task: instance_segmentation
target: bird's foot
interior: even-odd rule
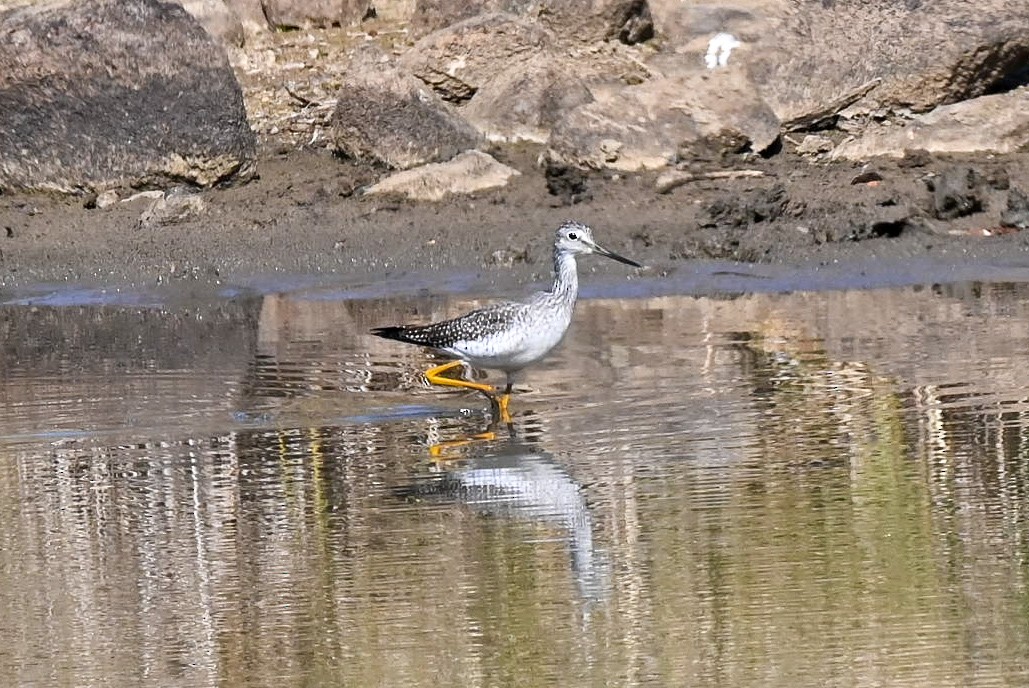
[[[450,440],[437,443],[430,446],[429,451],[430,456],[435,460],[452,460],[460,457],[460,455],[448,455],[458,449],[479,442],[487,442],[495,440],[497,437],[496,433],[492,431],[488,431],[458,440]]]
[[[473,382],[450,377],[443,376],[443,373],[451,370],[456,367],[464,367],[464,362],[460,360],[456,360],[431,368],[424,373],[426,380],[431,384],[443,386],[471,389],[486,393],[488,395],[492,395],[496,393],[496,389],[491,385]]]

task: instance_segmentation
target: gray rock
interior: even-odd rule
[[[404,169],[428,163],[446,160],[467,149],[475,148],[482,139],[473,127],[452,111],[422,82],[398,68],[387,56],[376,48],[369,46],[356,54],[340,92],[331,124],[331,138],[336,152],[351,158],[378,161],[392,168]]]
[[[971,167],[957,166],[948,169],[939,174],[926,179],[927,187],[931,194],[930,211],[936,219],[948,220],[980,212],[986,206],[982,189],[983,181],[979,174]]]
[[[595,100],[573,111],[553,129],[547,154],[552,161],[583,167],[620,169],[628,171],[661,168],[680,158],[689,159],[746,150],[761,152],[769,148],[779,137],[779,122],[758,96],[741,71],[727,68],[713,72],[697,70],[673,76],[656,77],[642,84],[608,91],[593,88]]]
[[[524,0],[485,0],[478,2],[463,0],[417,0],[411,26],[414,36],[422,36],[482,13],[506,12],[540,22],[564,38],[583,41],[616,40],[631,44],[646,40],[653,35],[653,25],[647,0],[592,0],[588,3],[581,0],[549,0],[543,8],[537,3]]]
[[[359,23],[374,4],[371,0],[260,0],[264,15],[272,28],[278,29],[301,28],[307,26],[323,27],[332,26],[344,26]]]
[[[65,192],[186,182],[205,187],[230,180],[245,180],[254,174],[255,141],[247,121],[239,86],[223,50],[180,5],[152,0],[56,0],[0,14],[0,182],[0,186]]]
[[[1001,225],[1005,227],[1011,227],[1019,229],[1029,229],[1029,196],[1016,187],[1011,187],[1008,191],[1008,196],[1006,208],[1001,217]]]
[[[1029,150],[1029,88],[1022,88],[1007,93],[985,96],[954,104],[942,106],[902,124],[885,124],[869,126],[858,138],[841,143],[833,152],[833,158],[863,160],[879,156],[902,157],[908,150],[923,150],[932,153],[969,153],[973,152],[1008,153]]]
[[[438,201],[450,195],[471,193],[505,186],[511,177],[518,176],[520,172],[497,161],[488,154],[472,150],[461,154],[448,162],[428,164],[414,169],[397,172],[365,190],[368,195],[401,195],[416,201]]]

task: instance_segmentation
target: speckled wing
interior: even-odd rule
[[[519,303],[501,303],[473,311],[456,318],[423,326],[380,327],[371,331],[374,335],[390,339],[440,349],[449,349],[462,342],[479,341],[488,340],[500,336],[523,316],[527,306]]]

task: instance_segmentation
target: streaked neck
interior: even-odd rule
[[[562,252],[555,249],[554,254],[554,280],[551,292],[556,297],[562,300],[569,300],[574,301],[577,295],[578,287],[577,266],[574,254]]]

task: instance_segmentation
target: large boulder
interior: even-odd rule
[[[636,56],[634,48],[611,42],[587,44],[560,40],[554,32],[535,22],[507,13],[481,14],[436,31],[416,42],[401,58],[401,63],[445,100],[458,106],[460,113],[489,140],[547,142],[552,127],[573,109],[593,100],[589,86],[643,81],[648,74]]]
[[[856,138],[843,143],[833,151],[833,157],[846,159],[865,160],[878,156],[903,157],[906,151],[925,150],[934,153],[962,153],[983,152],[1003,154],[1029,151],[1029,88],[1021,88],[1007,93],[979,97],[958,103],[942,106],[902,124],[879,124],[869,127]]]
[[[654,0],[658,32],[666,39],[664,49],[701,63],[718,34],[731,34],[741,45],[729,61],[744,65],[779,118],[788,125],[823,121],[817,115],[834,113],[859,98],[872,110],[898,110],[927,111],[933,107],[1001,90],[1024,81],[1029,54],[1029,3],[998,0],[970,3],[965,0],[937,0],[933,2],[882,0],[841,0],[798,3],[787,0],[739,0],[726,4],[698,4]]]
[[[413,35],[421,36],[470,18],[480,13],[505,12],[517,15],[529,20],[537,20],[564,38],[583,41],[616,40],[631,44],[646,40],[653,35],[653,26],[647,0],[549,0],[545,5],[527,0],[485,0],[478,2],[463,0],[417,0],[411,24]]]
[[[787,17],[773,45],[766,41],[751,53],[754,78],[765,86],[765,96],[784,120],[799,116],[878,78],[883,81],[866,97],[881,108],[927,111],[935,106],[982,95],[998,88],[1008,77],[1023,69],[1029,58],[1029,3],[997,0],[969,3],[965,0],[939,0],[934,3],[850,0],[832,3],[826,8],[814,4]]]
[[[252,176],[256,142],[246,120],[241,91],[223,50],[180,5],[152,0],[55,0],[3,13],[0,22],[0,187],[63,191],[98,190],[123,186],[161,186],[188,183],[203,187]]]
[[[526,61],[519,61],[504,68],[481,86],[473,98],[461,110],[461,114],[489,140],[512,143],[525,141],[539,143],[547,143],[554,127],[577,108],[593,101],[593,97],[573,59],[561,53],[545,51],[536,54]]]
[[[465,150],[477,147],[482,139],[473,127],[452,111],[424,84],[394,64],[388,55],[370,45],[355,53],[341,89],[331,124],[331,138],[335,152],[346,157],[374,161],[396,169],[404,169],[432,162],[445,161]]]
[[[748,151],[763,152],[772,146],[779,136],[779,120],[758,95],[742,70],[725,68],[709,72],[699,69],[685,69],[678,73],[667,72],[638,85],[605,90],[593,88],[595,100],[573,111],[553,129],[547,154],[548,160],[559,164],[591,168],[609,168],[630,171],[661,168],[678,160]]]

